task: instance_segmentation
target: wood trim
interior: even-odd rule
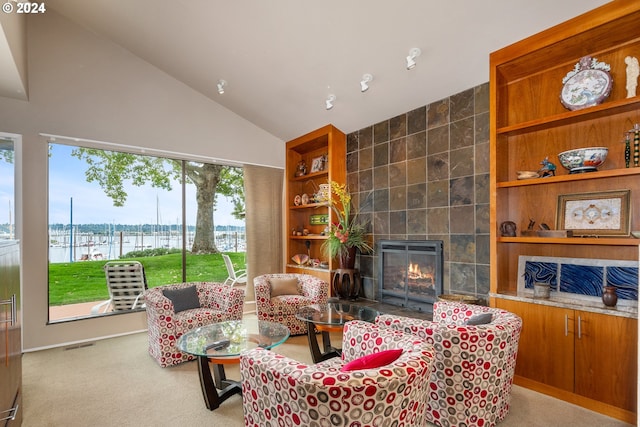
[[[573,404],[625,422],[633,425],[637,425],[637,418],[635,413],[591,399],[560,389],[526,378],[516,375],[514,378],[514,384]]]

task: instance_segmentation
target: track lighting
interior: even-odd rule
[[[336,99],[336,97],[334,94],[330,94],[327,98],[325,102],[326,102],[326,108],[327,110],[331,110],[334,106],[333,103]]]
[[[411,48],[409,52],[409,56],[406,57],[407,64],[406,65],[407,70],[410,70],[414,68],[416,64],[415,59],[421,54],[421,50],[418,48]]]
[[[221,80],[218,81],[217,86],[217,90],[219,94],[224,94],[225,92],[225,88],[227,84],[227,82],[226,81],[221,79]]]
[[[361,92],[364,92],[368,90],[370,86],[367,84],[373,80],[373,76],[372,75],[367,73],[362,76],[362,79],[360,83],[361,87]]]

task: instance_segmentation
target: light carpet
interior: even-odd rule
[[[214,411],[207,410],[203,401],[195,361],[169,368],[160,368],[147,352],[147,334],[141,333],[100,341],[73,349],[57,348],[25,354],[23,358],[23,427],[63,426],[186,426],[243,427],[242,403],[240,395],[233,396]],[[499,427],[558,426],[578,426],[619,427],[627,424],[514,385],[510,413]],[[296,336],[276,348],[277,352],[307,363],[311,362],[306,336]],[[227,378],[239,379],[238,366],[227,366]]]

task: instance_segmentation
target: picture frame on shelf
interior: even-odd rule
[[[312,159],[312,163],[310,173],[314,173],[324,171],[325,167],[326,159],[326,155],[321,155],[323,156],[319,156]]]
[[[574,236],[629,236],[630,228],[630,190],[616,190],[591,193],[580,193],[559,195],[557,205],[556,228],[560,230],[572,230]]]

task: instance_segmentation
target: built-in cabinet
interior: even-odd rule
[[[331,283],[331,271],[337,268],[337,260],[328,258],[322,253],[321,245],[328,238],[324,232],[332,217],[331,210],[325,201],[315,199],[316,195],[332,181],[344,184],[346,179],[346,138],[344,133],[330,124],[286,143],[286,211],[286,272],[292,273],[311,274]],[[312,260],[317,260],[318,264],[307,263],[300,265],[291,259],[296,255],[307,255]]]
[[[636,404],[637,352],[637,319],[553,306],[497,298],[495,306],[518,314],[523,320],[523,324],[516,366],[516,383],[548,393],[633,423],[635,419]]]
[[[12,241],[0,242],[0,425],[9,427],[21,425],[22,419],[22,396],[21,392],[22,376],[22,359],[20,297],[20,252],[18,242]]]
[[[544,222],[552,229],[562,229],[556,218],[559,195],[624,190],[630,190],[630,230],[640,230],[640,167],[626,167],[624,133],[640,122],[640,96],[627,97],[625,57],[630,56],[640,58],[640,2],[618,0],[490,54],[490,143],[491,305],[509,307],[523,317],[524,323],[516,369],[520,380],[530,387],[634,423],[637,369],[626,362],[637,353],[637,310],[634,318],[584,312],[579,309],[560,309],[537,304],[506,302],[505,298],[518,295],[518,263],[520,255],[638,261],[638,240],[629,236],[609,237],[543,237],[533,233],[522,233],[534,219],[536,228]],[[585,55],[610,65],[613,86],[610,94],[601,104],[571,111],[560,102],[563,79]],[[558,154],[566,150],[594,146],[608,147],[607,161],[594,172],[571,174],[560,165]],[[558,166],[554,176],[518,180],[520,171],[537,171],[545,157]],[[500,225],[508,221],[516,223],[516,235],[501,236]],[[583,338],[575,338],[581,327]]]

